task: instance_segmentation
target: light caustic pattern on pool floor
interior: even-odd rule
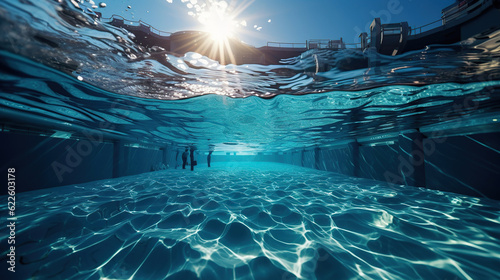
[[[500,261],[500,202],[408,187],[387,185],[381,182],[351,178],[332,173],[286,165],[252,163],[199,169],[192,172],[185,170],[167,170],[123,178],[18,194],[18,213],[17,252],[20,259],[16,276],[39,279],[294,279],[491,279],[498,277]],[[0,261],[5,262],[5,251]]]

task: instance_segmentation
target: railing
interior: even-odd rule
[[[457,5],[456,3],[449,6],[443,9],[441,19],[432,22],[415,28],[411,28],[410,35],[416,35],[425,32],[434,28],[448,24],[450,22],[468,14],[469,13],[486,4],[488,2],[484,0],[464,0]]]
[[[450,22],[468,14],[469,13],[475,10],[488,2],[484,0],[465,0],[457,4],[453,4],[443,9],[441,19],[432,22],[415,28],[411,28],[410,35],[416,35],[427,31],[440,26],[448,24]]]
[[[352,49],[361,49],[361,43],[345,43],[341,40],[317,39],[313,39],[315,40],[310,40],[303,43],[276,42],[267,42],[268,47],[290,48],[303,49],[313,49],[317,48],[334,49],[343,49],[347,48]],[[128,26],[132,26],[146,29],[150,32],[157,35],[162,36],[169,36],[173,33],[160,30],[141,20],[135,21],[126,19],[119,15],[114,14],[108,18],[101,18],[101,20],[108,23],[112,23],[114,21],[121,21],[124,25]]]
[[[307,41],[307,49],[325,49],[332,48],[332,40],[324,39],[315,39]],[[339,42],[341,42],[340,40]]]
[[[323,48],[328,49],[343,49],[347,48],[352,49],[361,49],[361,43],[345,43],[341,40],[317,39],[313,39],[315,40],[310,40],[303,43],[276,42],[267,42],[267,46],[270,47],[288,48],[307,49]],[[160,30],[141,20],[135,21],[126,19],[119,15],[114,14],[108,18],[101,18],[102,21],[109,23],[111,23],[116,20],[121,21],[124,25],[128,26],[132,26],[146,29],[150,32],[157,35],[162,36],[169,36],[173,33]]]
[[[361,43],[344,43],[345,48],[348,49],[361,49]]]
[[[440,19],[433,22],[423,25],[419,27],[413,28],[410,27],[410,35],[416,35],[427,31],[442,25],[441,23],[441,19]],[[439,25],[437,24],[438,22],[439,24]]]
[[[133,26],[142,27],[147,29],[152,33],[161,36],[169,36],[173,33],[160,30],[141,20],[135,21],[130,20],[126,19],[119,15],[115,14],[108,18],[102,18],[101,20],[105,21],[109,23],[113,22],[115,20],[119,20],[123,21],[123,24],[129,26]]]
[[[361,43],[345,43],[339,40],[321,40],[320,45],[315,42],[319,40],[311,40],[304,43],[298,43],[276,42],[267,42],[268,47],[291,48],[309,49],[313,48],[342,49],[361,49]]]
[[[290,48],[301,48],[306,49],[307,47],[307,42],[305,43],[296,43],[278,42],[267,42],[267,46],[270,47]]]
[[[168,32],[157,29],[150,25],[141,21],[140,22],[140,23],[145,25],[149,26],[151,32],[156,34],[160,36],[169,36],[173,33],[169,32]]]

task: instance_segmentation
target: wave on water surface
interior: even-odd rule
[[[390,85],[421,85],[453,82],[468,83],[494,80],[498,75],[499,48],[498,43],[498,31],[457,44],[445,46],[430,46],[424,50],[416,51],[395,57],[383,56],[370,51],[348,50],[335,51],[327,50],[310,50],[297,57],[284,60],[278,65],[224,65],[195,53],[189,53],[179,57],[156,48],[146,49],[132,41],[133,35],[126,30],[109,25],[83,12],[74,1],[16,1],[0,2],[0,45],[2,49],[25,57],[70,74],[79,79],[111,92],[141,97],[174,100],[210,94],[215,94],[237,98],[255,96],[267,98],[282,94],[304,94],[326,92],[336,90],[360,90]],[[490,42],[477,45],[480,40]]]
[[[44,127],[73,133],[87,129],[98,129],[114,137],[125,137],[129,141],[152,143],[198,144],[204,147],[215,144],[223,150],[275,151],[318,145],[329,145],[335,141],[393,133],[408,129],[416,129],[438,122],[454,121],[459,118],[490,114],[489,120],[497,119],[499,88],[499,32],[492,32],[455,45],[435,46],[394,57],[355,50],[310,50],[297,57],[284,60],[278,65],[224,65],[192,52],[179,57],[155,47],[148,49],[134,43],[129,32],[100,21],[85,13],[71,1],[15,1],[0,1],[0,72],[2,77],[0,103],[4,109],[1,114],[8,124],[31,123],[35,128]],[[232,143],[236,145],[224,145],[219,143]]]

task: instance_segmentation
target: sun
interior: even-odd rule
[[[227,3],[224,0],[219,2],[215,2],[207,9],[200,14],[198,18],[198,21],[203,24],[204,31],[210,34],[212,39],[216,41],[222,41],[226,40],[231,37],[235,36],[236,29],[238,28],[238,24],[236,20],[234,15],[229,12]]]
[[[210,22],[210,23],[205,26],[205,31],[209,33],[212,39],[216,41],[223,41],[231,37],[234,37],[236,29],[236,28],[233,24],[233,22],[228,19],[221,18]]]
[[[239,15],[255,0],[242,0],[238,2],[231,0],[229,3],[223,0],[182,0],[183,3],[188,2],[187,7],[192,10],[187,13],[196,19],[201,25],[198,30],[203,31],[207,34],[207,40],[203,40],[195,52],[206,54],[210,58],[218,61],[222,64],[231,63],[235,65],[236,61],[233,48],[237,48],[241,43],[238,37],[245,30],[241,30],[248,25],[245,20],[238,19]]]

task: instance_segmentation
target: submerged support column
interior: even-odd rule
[[[168,159],[168,146],[161,148],[162,152],[162,163],[167,167],[169,167],[169,163],[167,159]]]
[[[314,160],[315,160],[314,164],[314,168],[320,170],[320,148],[318,147],[317,146],[314,150]]]
[[[293,152],[294,151],[290,150],[286,152],[285,153],[285,163],[289,164],[293,164]]]
[[[349,152],[351,156],[351,161],[350,163],[351,169],[348,175],[359,177],[361,176],[360,172],[359,163],[359,144],[356,140],[352,142],[348,143],[347,146]]]
[[[416,130],[414,131],[401,133],[398,138],[399,148],[399,158],[398,156],[399,164],[398,168],[401,183],[412,186],[425,187],[425,158],[423,148],[423,143],[424,135]]]

